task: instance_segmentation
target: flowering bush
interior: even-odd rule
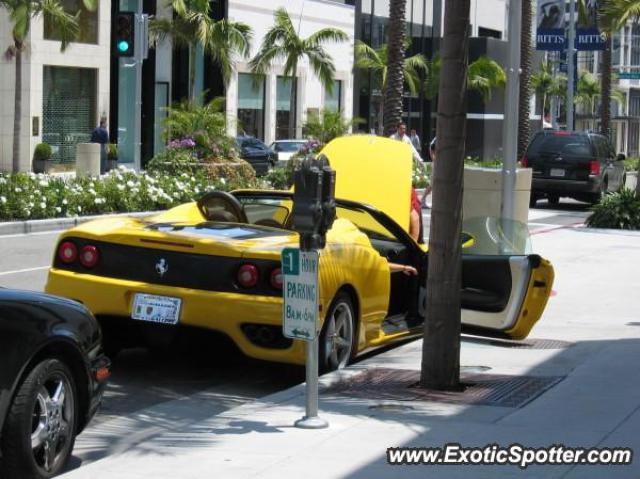
[[[192,200],[204,191],[215,189],[227,190],[231,187],[223,177],[212,181],[204,176],[185,173],[175,176],[158,176],[144,172],[138,173],[121,167],[97,178],[84,177],[69,179],[41,174],[25,173],[6,175],[0,173],[0,220],[33,219],[76,216],[118,212],[146,211],[166,209]]]

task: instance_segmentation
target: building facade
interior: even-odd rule
[[[59,35],[47,19],[40,16],[32,21],[25,51],[22,57],[22,110],[20,144],[21,152],[20,171],[30,171],[33,152],[38,143],[45,142],[52,146],[53,160],[64,163],[75,162],[75,145],[89,140],[91,132],[96,126],[101,116],[107,116],[109,111],[110,82],[109,78],[111,25],[109,0],[102,0],[96,12],[86,11],[79,0],[62,0],[62,4],[68,12],[79,13],[80,35],[64,52],[60,51]],[[15,76],[15,60],[4,57],[0,58],[0,171],[12,171],[14,120]],[[12,26],[6,10],[0,8],[0,40],[5,47],[12,44]]]

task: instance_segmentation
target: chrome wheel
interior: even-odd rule
[[[62,459],[66,459],[65,453],[71,440],[75,415],[73,395],[68,393],[71,389],[69,378],[61,372],[56,372],[38,390],[34,404],[32,415],[31,446],[34,460],[38,468],[42,469],[45,474],[49,474],[56,469]]]
[[[348,297],[341,295],[335,301],[325,321],[322,337],[321,349],[321,367],[326,371],[331,371],[345,367],[351,358],[353,353],[354,335],[354,317],[353,308]]]

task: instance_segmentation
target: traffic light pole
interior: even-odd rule
[[[134,139],[134,166],[137,171],[142,170],[141,151],[142,141],[141,136],[142,124],[141,126],[142,108],[142,70],[143,62],[148,56],[148,15],[142,13],[142,2],[139,2],[138,11],[135,16],[135,40],[134,44],[135,74],[135,100]]]
[[[566,120],[567,130],[571,131],[574,130],[574,100],[575,78],[575,74],[574,70],[576,66],[574,62],[575,42],[575,25],[576,15],[575,8],[575,0],[569,0],[569,28],[568,37],[567,58],[568,66],[567,70],[568,80],[568,85],[566,111],[567,121]]]

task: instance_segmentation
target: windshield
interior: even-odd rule
[[[528,227],[519,221],[494,217],[477,217],[464,220],[462,227],[462,231],[473,238],[473,242],[468,242],[462,251],[464,255],[523,255],[532,253],[532,249]]]
[[[243,139],[239,140],[242,148],[254,148],[263,149],[267,147],[263,143],[256,139],[252,138],[247,138],[249,139]]]
[[[270,147],[277,152],[296,152],[300,150],[304,144],[303,142],[275,142]]]
[[[561,132],[556,134],[546,135],[540,135],[536,136],[530,145],[526,156],[536,156],[542,154],[573,155],[580,156],[592,156],[592,151],[590,142],[587,136],[579,135],[568,135]]]

